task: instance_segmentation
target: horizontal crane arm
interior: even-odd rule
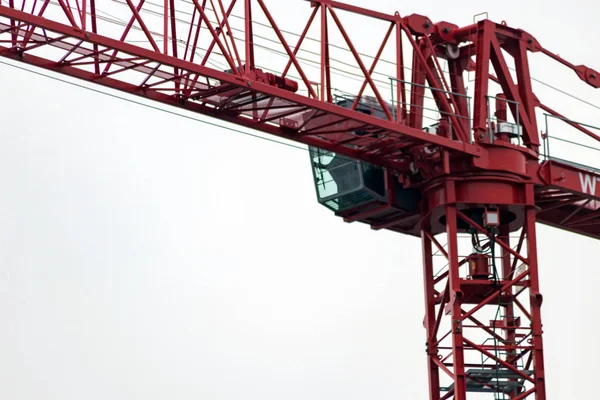
[[[126,32],[119,38],[83,30],[71,15],[62,23],[60,16],[36,15],[0,4],[0,33],[12,39],[12,46],[0,46],[0,55],[53,71],[164,103],[184,107],[190,110],[306,144],[322,148],[398,170],[406,169],[408,164],[402,157],[403,150],[414,146],[431,145],[462,154],[479,157],[486,152],[475,145],[433,134],[402,124],[341,107],[297,92],[298,85],[290,80],[250,66],[250,74],[246,68],[221,71],[175,54],[165,53],[155,45],[150,29],[144,27],[144,16],[137,12],[131,17],[141,24],[148,46],[126,43]],[[234,47],[220,31],[209,25],[213,41],[223,53]],[[288,47],[290,57],[302,74],[302,69]],[[358,128],[369,135],[362,137],[355,134]],[[234,56],[229,65],[238,65]],[[385,155],[378,154],[381,149],[385,149]],[[12,28],[16,22],[18,29]]]
[[[600,171],[586,166],[576,164],[565,160],[550,159],[541,163],[537,177],[538,185],[538,190],[536,194],[536,203],[540,210],[537,217],[539,222],[558,228],[598,239],[600,235]]]

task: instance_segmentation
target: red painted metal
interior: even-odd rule
[[[573,70],[584,83],[599,88],[600,74],[591,68],[570,63],[544,48],[527,32],[485,20],[462,28],[444,21],[436,23],[421,15],[388,14],[329,0],[311,0],[304,19],[301,5],[292,14],[307,23],[293,42],[280,26],[291,10],[279,17],[265,0],[194,0],[184,3],[166,0],[161,4],[129,0],[119,1],[121,26],[110,25],[95,0],[77,0],[74,7],[65,1],[24,1],[18,6],[13,0],[0,3],[0,56],[312,146],[385,168],[386,197],[336,213],[346,221],[367,223],[374,229],[386,229],[422,238],[429,399],[468,399],[473,391],[499,392],[509,399],[546,398],[540,293],[536,248],[536,222],[600,239],[600,174],[595,169],[540,155],[545,139],[538,134],[537,108],[545,111],[600,143],[600,136],[542,103],[533,92],[527,52],[539,52]],[[340,34],[359,83],[351,93],[351,107],[337,105],[334,90],[348,91],[344,80],[337,80],[332,36]],[[370,54],[360,52],[355,26],[343,23],[349,14],[382,26],[381,42],[369,35]],[[286,58],[280,66],[262,53],[257,26],[271,31],[268,42]],[[398,206],[398,187],[417,190],[420,196],[417,210]],[[372,104],[380,106],[382,118],[358,111],[362,94],[373,96]],[[433,100],[438,125],[425,132],[427,100]],[[467,97],[464,74],[475,73],[475,89],[472,98]],[[310,32],[318,39],[318,53],[307,51]],[[388,65],[389,85],[382,85],[376,74]],[[440,253],[447,262],[438,274],[433,254]],[[498,213],[499,224],[485,224],[484,215]],[[464,253],[463,235],[470,249]],[[470,260],[476,267],[469,273]],[[317,56],[307,60],[306,52]],[[515,75],[508,69],[514,63]]]
[[[435,215],[435,209],[445,208],[446,228],[448,239],[447,251],[441,252],[448,263],[447,274],[435,279],[430,266],[432,258],[432,220],[426,218],[423,227],[423,240],[427,310],[428,354],[430,361],[430,381],[435,381],[432,387],[437,387],[440,375],[446,375],[452,383],[445,388],[456,398],[466,398],[464,394],[474,387],[495,389],[489,380],[483,379],[478,380],[473,368],[465,368],[477,364],[476,358],[481,356],[485,359],[477,370],[486,368],[492,372],[501,367],[504,374],[511,373],[507,381],[514,382],[521,380],[524,384],[517,389],[502,392],[512,398],[528,393],[535,394],[538,399],[545,398],[543,358],[543,346],[541,338],[541,297],[538,283],[535,226],[536,219],[534,187],[532,183],[512,181],[508,186],[504,176],[488,176],[485,183],[487,190],[505,199],[514,197],[515,192],[521,200],[518,208],[521,212],[520,221],[512,230],[520,230],[520,239],[515,251],[510,247],[508,226],[494,234],[466,214],[468,209],[458,210],[455,204],[460,198],[470,194],[462,192],[471,190],[470,180],[477,181],[478,177],[465,177],[459,181],[447,179],[445,183],[432,184],[425,194],[437,200],[426,202],[435,207],[428,212]],[[461,223],[467,223],[480,234],[492,238],[496,243],[492,246],[501,248],[498,266],[494,266],[494,280],[472,274],[468,269],[461,271],[460,266],[474,260],[489,260],[495,256],[471,255],[462,257],[458,255],[458,240]],[[489,324],[479,322],[490,317],[489,308],[501,308],[505,310],[500,316],[492,314]],[[515,308],[523,308],[523,317],[528,319],[530,323],[522,324],[521,319],[515,317]],[[481,340],[482,335],[487,336],[487,340]]]

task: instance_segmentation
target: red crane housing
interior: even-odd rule
[[[264,0],[192,0],[188,2],[119,0],[118,19],[97,8],[97,0],[1,0],[0,5],[0,56],[308,145],[318,200],[348,222],[361,221],[376,230],[385,229],[422,238],[426,343],[430,399],[467,399],[474,391],[505,399],[546,398],[541,308],[542,300],[538,276],[536,222],[600,240],[600,170],[549,156],[548,129],[540,136],[540,111],[596,142],[600,139],[588,126],[572,121],[542,103],[533,91],[528,54],[541,53],[571,69],[585,84],[600,88],[600,73],[585,66],[572,64],[547,50],[528,32],[484,19],[464,27],[418,15],[386,14],[330,0],[306,1],[308,20],[293,42]],[[350,37],[344,17],[381,25],[384,39],[369,38],[372,55],[361,54]],[[341,50],[330,39],[337,34],[358,73],[355,87],[336,87],[335,51]],[[285,62],[279,64],[260,57],[258,26],[269,31]],[[441,254],[446,262],[440,271],[434,270],[434,254]],[[384,63],[387,69],[387,86],[375,77]],[[434,125],[424,122],[431,110],[436,116]],[[467,92],[468,76],[474,76],[472,95]],[[317,57],[315,61],[302,56],[304,51]],[[307,34],[312,29],[318,32],[316,40]]]

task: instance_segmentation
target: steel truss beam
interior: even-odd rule
[[[190,24],[173,17],[175,5],[171,4],[163,10],[164,32],[155,32],[144,14],[144,0],[136,4],[127,0],[127,11],[130,16],[121,33],[96,29],[92,32],[82,31],[82,23],[91,16],[93,27],[97,12],[92,2],[88,11],[82,9],[77,18],[67,8],[53,11],[49,19],[47,2],[33,12],[26,12],[0,4],[0,17],[6,17],[7,24],[0,19],[0,30],[12,37],[12,46],[0,46],[0,55],[140,96],[153,98],[152,92],[160,91],[174,97],[184,108],[188,102],[199,102],[199,107],[190,107],[202,113],[222,116],[240,125],[249,126],[306,144],[315,145],[353,157],[371,158],[374,163],[405,170],[407,163],[398,153],[413,145],[432,144],[477,157],[482,156],[482,151],[466,141],[454,140],[428,134],[405,124],[399,124],[389,112],[380,86],[376,86],[371,76],[378,64],[378,57],[372,60],[369,70],[350,39],[339,12],[357,12],[369,17],[380,18],[384,15],[355,7],[348,7],[340,3],[318,2],[295,46],[288,42],[263,0],[239,2],[232,0],[226,8],[221,0],[214,2],[200,2],[195,0]],[[319,100],[312,81],[308,77],[307,67],[297,55],[314,20],[318,8],[322,16],[322,52],[326,55],[329,50],[326,21],[331,18],[344,39],[364,77],[359,94],[369,88],[387,113],[388,121],[347,110]],[[290,59],[281,74],[283,80],[292,68],[301,77],[300,88],[308,92],[308,96],[267,84],[252,72],[257,68],[253,63],[256,49],[252,37],[253,15],[260,11],[265,15],[275,37]],[[398,60],[403,60],[401,38],[411,31],[399,15],[386,16],[390,28],[379,47],[381,51],[388,46],[389,39],[396,30]],[[238,115],[220,109],[242,90],[246,91],[251,99],[261,97],[261,101],[252,102]],[[331,68],[325,55],[320,62],[322,96],[329,102],[332,98]],[[236,38],[231,34],[232,12],[237,9],[246,15],[244,37]],[[199,65],[193,58],[199,53],[198,38],[203,33],[208,36],[210,42]],[[188,31],[184,51],[177,51],[175,31]],[[357,138],[353,132],[361,125],[378,134]],[[143,34],[135,45],[126,42],[137,25]],[[371,156],[382,145],[396,149],[395,154]],[[212,62],[225,62],[232,74],[206,66]],[[286,106],[297,111],[278,119],[276,111]],[[403,67],[399,63],[397,80],[404,80]],[[245,62],[241,60],[240,48],[245,49]],[[18,21],[20,29],[14,29],[11,21]],[[311,129],[315,134],[305,135],[306,129]],[[263,128],[265,118],[271,127]],[[405,98],[405,93],[398,93],[398,98]],[[353,139],[351,147],[346,144],[349,139]],[[326,127],[336,125],[335,131]],[[159,40],[165,45],[160,49]],[[51,50],[43,53],[40,48]],[[171,41],[171,50],[166,44]]]
[[[543,363],[542,325],[540,310],[542,299],[539,289],[535,226],[536,212],[533,203],[525,207],[523,223],[515,246],[511,245],[511,237],[506,228],[494,233],[457,209],[453,195],[456,191],[453,180],[445,183],[447,195],[445,210],[447,244],[443,246],[432,233],[429,219],[423,219],[421,235],[422,239],[426,310],[425,325],[427,336],[426,348],[430,387],[430,398],[435,400],[453,398],[460,400],[468,398],[467,394],[473,391],[495,393],[513,399],[523,399],[535,395],[535,399],[545,399],[545,377]],[[493,279],[478,279],[472,277],[464,247],[460,247],[460,224],[467,224],[489,241],[485,247],[494,259]],[[440,270],[434,266],[434,259],[437,254],[442,256],[444,268]],[[528,197],[533,201],[533,186],[527,184]]]
[[[600,143],[600,136],[542,103],[533,93],[527,53],[540,52],[571,69],[589,86],[600,87],[600,73],[585,66],[572,64],[542,47],[529,33],[485,20],[463,28],[444,21],[434,23],[424,15],[387,14],[330,0],[305,1],[307,16],[300,35],[293,39],[283,30],[282,22],[264,0],[193,0],[189,2],[132,0],[113,1],[118,18],[108,18],[96,0],[0,0],[0,56],[30,65],[322,149],[386,168],[387,200],[337,213],[348,222],[359,221],[380,228],[422,237],[430,400],[465,399],[472,390],[502,392],[511,399],[545,399],[543,353],[535,226],[536,221],[600,239],[600,175],[593,170],[552,159],[541,160],[536,108],[550,113]],[[494,253],[494,279],[471,279],[465,270],[471,261],[462,254],[459,232],[465,224],[487,240],[478,251]],[[464,210],[465,205],[497,204],[518,215],[518,229],[502,227],[496,232],[485,228]],[[338,105],[335,89],[345,90],[349,81],[335,73],[333,34],[340,34],[359,83],[348,92],[350,107]],[[368,43],[374,52],[364,55],[354,37],[346,16],[381,24],[381,41]],[[397,183],[421,190],[420,210],[407,211],[395,205]],[[518,146],[496,129],[509,115],[522,130]],[[433,99],[439,120],[435,133],[424,132],[426,98]],[[386,52],[391,56],[386,73],[391,83],[383,88],[375,73],[382,71]],[[464,72],[475,71],[475,89],[471,99],[467,95]],[[363,94],[373,97],[368,107],[381,109],[380,117],[364,114]],[[434,252],[442,254],[448,266],[436,275]],[[280,65],[272,62],[273,52],[286,58]],[[449,242],[442,247],[438,238],[444,231]],[[493,82],[499,84],[501,93],[490,93]],[[491,110],[492,100],[507,104]],[[316,36],[318,53],[309,47]],[[510,236],[520,231],[515,247]],[[260,32],[268,30],[267,47]],[[484,182],[493,175],[489,188]]]

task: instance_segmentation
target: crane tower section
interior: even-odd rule
[[[307,145],[318,201],[342,219],[421,238],[423,258],[426,356],[430,399],[546,399],[539,271],[537,257],[536,222],[593,238],[600,239],[600,170],[550,154],[548,119],[555,120],[598,146],[600,138],[591,127],[569,119],[538,99],[533,89],[529,60],[531,53],[548,56],[592,88],[600,87],[600,73],[583,65],[575,65],[549,51],[527,32],[485,19],[463,26],[415,14],[383,13],[329,0],[282,2],[263,0],[192,0],[188,2],[136,0],[116,0],[109,6],[94,0],[1,0],[0,5],[0,56]],[[359,38],[350,26],[369,26],[368,41]],[[435,254],[444,260],[439,270],[435,264]],[[298,23],[304,10],[306,22]]]

